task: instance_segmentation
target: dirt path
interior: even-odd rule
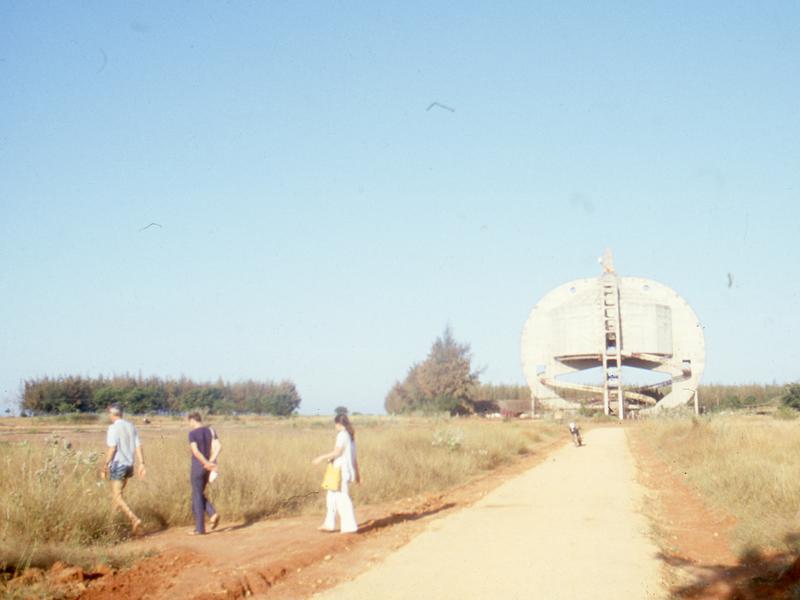
[[[432,523],[479,500],[492,490],[548,459],[551,453],[563,445],[564,437],[543,445],[530,455],[443,492],[425,494],[381,505],[356,506],[361,531],[356,536],[319,533],[316,528],[320,521],[320,515],[275,519],[248,524],[224,522],[221,529],[207,536],[195,537],[186,535],[188,528],[174,528],[126,543],[127,550],[152,554],[131,567],[109,575],[90,574],[82,584],[85,589],[80,598],[90,600],[115,600],[119,598],[146,598],[150,600],[237,598],[251,596],[299,600],[348,580],[380,563]]]
[[[644,493],[635,479],[634,465],[622,428],[603,428],[587,433],[585,448],[564,447],[550,455],[547,461],[495,489],[471,507],[431,523],[426,530],[379,565],[354,580],[324,593],[322,599],[382,598],[386,599],[422,597],[436,599],[502,598],[649,599],[666,597],[660,575],[659,550],[647,535],[648,523],[638,510]]]

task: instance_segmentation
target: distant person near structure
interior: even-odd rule
[[[191,466],[190,479],[192,490],[192,509],[195,520],[195,527],[191,535],[205,535],[205,515],[208,514],[210,527],[213,531],[217,527],[220,517],[216,510],[204,493],[211,474],[216,472],[217,467],[216,462],[218,455],[221,450],[221,444],[215,431],[210,427],[203,425],[201,415],[197,412],[193,412],[188,415],[188,419],[190,428],[189,439],[191,454]]]
[[[138,461],[138,477],[144,479],[146,472],[140,440],[135,427],[132,423],[123,419],[123,409],[117,403],[108,407],[108,413],[111,424],[108,429],[106,442],[107,448],[105,456],[104,468],[101,472],[101,477],[110,479],[112,494],[112,507],[123,512],[130,521],[133,534],[137,534],[141,528],[142,522],[133,512],[123,498],[123,493],[128,479],[133,476],[135,460]]]
[[[582,446],[582,440],[579,426],[573,421],[569,423],[569,430],[572,437],[573,442],[577,448]]]

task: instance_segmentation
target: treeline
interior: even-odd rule
[[[700,406],[703,407],[704,412],[712,412],[720,410],[734,410],[767,405],[776,405],[783,402],[790,386],[775,384],[744,384],[732,385],[710,384],[701,384],[698,388]],[[475,388],[474,397],[476,401],[493,401],[530,399],[530,388],[526,385],[504,385],[480,384]],[[594,393],[565,390],[561,394],[569,400],[578,400]],[[630,387],[636,390],[636,385]],[[666,388],[664,392],[670,391]]]
[[[479,384],[475,390],[474,397],[475,401],[484,402],[493,402],[509,400],[531,400],[531,389],[526,385],[490,384]]]
[[[707,384],[698,386],[699,403],[704,412],[712,412],[722,410],[733,410],[770,404],[775,404],[779,402],[786,392],[786,386],[775,384],[752,384],[732,385]]]
[[[287,416],[296,412],[301,402],[301,398],[293,382],[251,381],[228,383],[220,380],[215,383],[198,383],[186,378],[170,379],[133,377],[125,376],[88,378],[77,376],[31,379],[25,381],[20,407],[22,414],[56,414],[103,411],[110,404],[120,404],[126,412],[135,414],[154,413],[180,413],[192,410],[199,410],[213,414],[238,413],[249,413]]]

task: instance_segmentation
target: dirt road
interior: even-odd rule
[[[667,596],[661,583],[658,550],[648,537],[648,523],[638,511],[644,492],[634,479],[634,464],[622,428],[604,428],[588,432],[584,448],[565,447],[553,453],[544,463],[498,487],[473,506],[431,523],[426,530],[377,566],[349,582],[317,596],[327,600],[369,598],[392,599],[420,598],[441,599],[497,598],[588,599],[653,599]]]
[[[319,506],[320,514],[247,523],[224,521],[221,528],[206,536],[187,536],[188,527],[175,527],[126,542],[122,548],[126,551],[151,555],[128,568],[112,573],[88,573],[85,581],[79,583],[87,588],[80,597],[87,600],[115,600],[119,598],[144,598],[152,600],[235,598],[256,597],[304,600],[319,591],[331,588],[352,578],[378,564],[421,532],[431,523],[451,513],[472,505],[492,490],[547,459],[564,442],[555,440],[531,454],[444,491],[427,493],[381,504],[357,507],[360,529],[357,535],[324,534],[317,531],[324,505]]]

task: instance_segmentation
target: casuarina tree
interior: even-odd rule
[[[478,385],[479,373],[472,371],[470,346],[455,340],[449,325],[434,342],[425,360],[412,366],[403,382],[397,382],[387,394],[385,405],[387,412],[394,413],[422,410],[428,412],[448,412],[452,414],[461,414],[473,412],[475,393]]]

